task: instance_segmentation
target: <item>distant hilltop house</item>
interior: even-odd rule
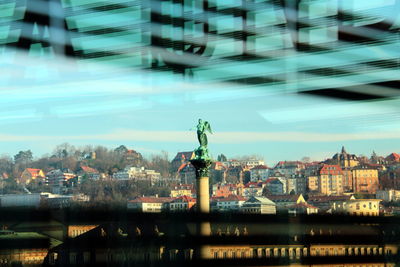
[[[81,178],[86,178],[94,180],[98,180],[100,179],[100,175],[99,171],[95,169],[88,166],[80,166],[77,172],[78,178],[83,179]]]
[[[179,171],[178,170],[182,165],[183,164],[187,163],[192,159],[196,156],[195,155],[193,151],[188,151],[186,152],[178,152],[177,154],[171,162],[172,167],[175,172]]]
[[[96,152],[90,152],[88,153],[82,153],[78,159],[80,160],[95,159],[96,159]]]
[[[113,174],[113,178],[116,180],[129,180],[144,181],[149,182],[152,184],[156,183],[155,182],[160,180],[161,174],[153,170],[146,169],[143,167],[133,167],[129,166],[124,169]]]
[[[28,184],[32,181],[38,179],[44,180],[45,176],[44,172],[40,169],[30,168],[26,168],[22,173],[20,177],[20,179],[18,179],[18,182],[24,184]]]
[[[132,149],[128,149],[125,154],[124,156],[127,161],[136,161],[141,160],[143,159],[142,155],[138,152]]]
[[[74,178],[76,178],[76,174],[72,171],[69,169],[57,169],[55,170],[49,171],[46,175],[46,182],[47,182],[49,186],[56,187],[61,187],[66,185],[68,181]]]
[[[219,163],[227,168],[240,167],[245,167],[248,169],[250,169],[260,165],[265,165],[265,163],[263,160],[251,159],[241,160],[231,159],[226,161],[222,161]]]

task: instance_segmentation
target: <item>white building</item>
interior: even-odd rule
[[[257,196],[262,196],[262,195],[265,185],[264,183],[263,183],[250,182],[245,185],[244,186],[242,196],[246,197]]]
[[[186,212],[190,210],[196,203],[196,199],[189,196],[182,196],[177,198],[176,198],[170,202],[169,203],[169,211],[172,212]]]
[[[251,169],[250,170],[250,178],[251,182],[264,181],[266,181],[268,178],[270,174],[270,171],[271,169],[264,165],[259,165],[257,166],[256,166]]]
[[[0,195],[0,207],[27,207],[36,208],[40,207],[42,200],[45,196],[40,193],[36,193],[32,194],[12,194]]]
[[[268,194],[276,195],[280,195],[285,194],[287,193],[286,188],[287,190],[287,179],[279,177],[271,177],[265,182],[265,186],[267,190]]]
[[[143,167],[126,167],[125,169],[117,172],[113,174],[113,178],[117,180],[136,180],[141,181],[139,180],[146,181],[150,181],[152,184],[160,179],[161,175],[161,174],[153,170],[147,170]]]
[[[215,208],[216,211],[226,212],[224,211],[230,212],[234,211],[235,212],[239,211],[243,204],[247,199],[247,198],[241,196],[235,195],[230,195],[227,197],[214,199],[212,202],[215,202],[211,205]]]
[[[388,202],[395,201],[399,201],[400,199],[400,190],[388,189],[386,190],[377,190],[376,194],[376,198],[378,199],[382,199],[384,201]]]
[[[67,181],[76,177],[76,176],[71,170],[67,169],[57,169],[55,170],[49,171],[46,175],[46,181],[49,186],[56,187],[60,187],[64,186]]]
[[[251,197],[246,201],[244,202],[240,210],[244,213],[259,214],[276,214],[276,204],[267,198],[265,197]]]
[[[134,199],[127,202],[127,209],[130,210],[147,213],[147,212],[154,213],[159,213],[164,210],[168,208],[168,203],[172,201],[174,199],[167,197],[138,197]]]

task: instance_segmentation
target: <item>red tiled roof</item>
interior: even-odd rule
[[[338,165],[332,165],[324,164],[321,168],[319,172],[321,173],[319,174],[329,174],[336,175],[343,174],[343,172],[340,166]]]
[[[193,151],[190,151],[186,152],[178,152],[173,161],[180,161],[181,159],[188,160],[186,161],[190,160],[193,154]]]
[[[27,168],[25,169],[32,175],[38,175],[41,170],[42,169]]]
[[[253,166],[252,170],[263,169],[270,169],[265,165],[258,165],[254,167]]]
[[[221,202],[238,201],[245,201],[248,199],[242,196],[236,195],[231,194],[226,197],[216,199],[213,201]]]
[[[196,202],[196,199],[188,196],[182,196],[177,198],[176,198],[171,201],[172,202]]]
[[[81,166],[81,168],[84,172],[89,173],[97,173],[99,172],[95,169],[87,166]]]
[[[397,161],[399,161],[400,159],[400,155],[396,153],[392,152],[394,153],[392,153],[386,158],[392,158]]]

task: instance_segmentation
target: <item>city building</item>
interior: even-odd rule
[[[244,213],[259,214],[276,214],[276,204],[266,197],[252,196],[250,198],[243,203],[240,209],[240,211]]]
[[[342,168],[343,180],[343,191],[346,192],[354,192],[354,186],[353,173],[352,169],[354,169],[349,167],[347,168]],[[354,167],[355,168],[358,166]]]
[[[288,177],[294,176],[298,174],[304,170],[305,168],[305,166],[303,162],[297,161],[281,161],[277,163],[278,164],[274,167],[274,171],[277,171],[283,175],[283,176]]]
[[[32,194],[12,194],[0,195],[0,207],[22,207],[39,208],[41,205],[46,195],[45,195],[41,193],[36,193]]]
[[[212,199],[212,203],[210,204],[214,207],[214,211],[225,212],[238,212],[241,208],[243,204],[247,199],[247,198],[237,195],[228,195],[230,196],[217,198]]]
[[[0,266],[41,266],[44,260],[48,253],[50,246],[50,238],[42,234],[35,232],[18,232],[11,230],[0,230]]]
[[[88,166],[80,166],[77,172],[78,178],[81,181],[83,179],[99,180],[100,179],[100,175],[99,171],[95,169]]]
[[[252,228],[244,230],[236,228],[232,231],[218,231],[208,238],[216,242],[225,236],[234,236],[228,240],[242,240],[247,236],[254,235],[265,239],[258,239],[257,244],[226,243],[206,245],[203,259],[196,258],[196,247],[190,246],[192,235],[187,233],[187,225],[181,224],[177,227],[170,227],[150,222],[146,224],[133,222],[127,226],[114,223],[104,224],[50,249],[44,261],[43,266],[100,265],[131,266],[188,266],[203,260],[202,264],[221,263],[229,266],[244,263],[251,266],[265,265],[265,261],[278,267],[283,263],[300,267],[325,265],[349,267],[353,266],[370,267],[394,267],[399,249],[398,243],[391,241],[389,237],[380,234],[375,226],[351,226],[347,229],[321,228],[316,225],[305,226],[305,230],[297,230],[294,235],[287,233],[282,233],[272,224],[266,224],[265,230],[261,233]],[[292,222],[289,229],[302,229],[296,222]],[[370,236],[370,239],[354,239],[354,236]],[[277,223],[281,228],[287,226]]]
[[[334,155],[331,160],[328,160],[329,163],[328,164],[338,165],[342,168],[349,168],[357,166],[359,163],[359,161],[356,155],[347,153],[343,145],[341,152]]]
[[[196,176],[195,169],[192,164],[189,163],[191,162],[186,162],[181,164],[176,173],[177,180],[178,178],[182,184],[194,184],[195,182]]]
[[[380,207],[380,199],[350,199],[352,200],[334,202],[331,210],[333,214],[342,214],[360,216],[379,216],[380,212],[379,205]]]
[[[318,192],[325,195],[341,195],[343,192],[343,173],[341,168],[337,165],[332,165],[324,164],[321,168],[319,172],[318,183]]]
[[[243,195],[243,192],[244,186],[242,183],[232,184],[224,184],[219,183],[212,185],[212,196],[217,197],[227,197],[230,195]]]
[[[287,190],[287,182],[286,178],[275,177],[271,177],[265,182],[266,194],[271,195],[280,195],[285,194],[287,193],[286,188]]]
[[[68,182],[70,180],[77,177],[76,176],[75,173],[68,169],[58,169],[50,171],[46,174],[46,182],[47,182],[49,186],[57,188],[65,186]]]
[[[308,192],[318,192],[319,186],[319,177],[317,176],[311,176],[307,177],[307,186]]]
[[[174,185],[171,189],[170,193],[170,197],[174,198],[184,196],[196,197],[196,192],[193,184],[177,184],[179,185]]]
[[[245,184],[243,188],[242,196],[246,197],[255,196],[262,196],[264,188],[266,184],[261,182],[250,182],[246,184]]]
[[[192,208],[196,203],[196,198],[195,198],[188,196],[184,195],[186,196],[181,196],[174,199],[168,203],[169,211],[172,212],[186,212],[192,209]]]
[[[306,201],[303,196],[302,194],[298,194],[288,195],[284,194],[286,195],[267,195],[265,196],[276,204],[277,211],[286,211],[288,206],[292,206],[296,204],[305,203],[306,203]]]
[[[309,195],[307,201],[310,204],[318,208],[320,212],[326,212],[331,208],[334,203],[343,202],[344,202],[355,199],[354,195],[346,195],[336,196],[330,195],[332,196],[318,195]]]
[[[300,202],[302,203],[298,203],[291,205],[287,206],[288,212],[288,214],[296,216],[297,215],[304,214],[309,215],[313,214],[317,214],[319,209],[316,207],[312,205],[305,202]]]
[[[130,210],[134,211],[148,213],[146,212],[155,213],[160,213],[160,212],[168,209],[169,202],[170,203],[173,199],[174,198],[166,197],[146,197],[142,196],[144,197],[137,197],[132,200],[129,200],[127,204],[127,209]]]
[[[371,194],[375,194],[379,187],[379,185],[378,170],[368,165],[364,164],[360,164],[359,166],[353,168],[352,172],[353,180],[353,184],[354,192],[367,193]]]
[[[265,165],[259,165],[250,169],[250,181],[252,182],[265,181],[268,179],[271,169],[269,168]]]
[[[20,179],[18,179],[18,182],[24,184],[29,184],[31,181],[36,180],[40,180],[40,182],[44,182],[45,176],[44,172],[40,169],[30,168],[26,168],[22,173],[20,177]]]
[[[182,165],[182,164],[187,163],[192,159],[196,156],[195,155],[193,151],[190,151],[186,152],[178,152],[177,154],[171,162],[171,163],[173,170],[177,171]]]
[[[396,163],[400,162],[400,154],[396,153],[392,153],[388,155],[385,159],[387,161],[392,163]]]
[[[387,189],[385,190],[377,190],[376,193],[376,198],[388,202],[396,202],[400,200],[400,190],[391,189]]]
[[[125,180],[132,180],[149,182],[152,185],[156,182],[160,180],[161,174],[153,170],[146,169],[143,167],[133,167],[129,166],[124,169],[113,174],[113,178],[120,181]]]

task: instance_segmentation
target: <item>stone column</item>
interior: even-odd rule
[[[189,162],[195,167],[196,171],[197,194],[197,198],[196,203],[198,213],[205,214],[209,213],[210,209],[209,183],[209,168],[213,162],[210,160],[198,159],[194,159]],[[200,237],[211,236],[211,227],[209,222],[202,221],[197,224],[197,235]],[[209,246],[203,245],[198,247],[196,255],[200,259],[211,259],[211,256]]]

